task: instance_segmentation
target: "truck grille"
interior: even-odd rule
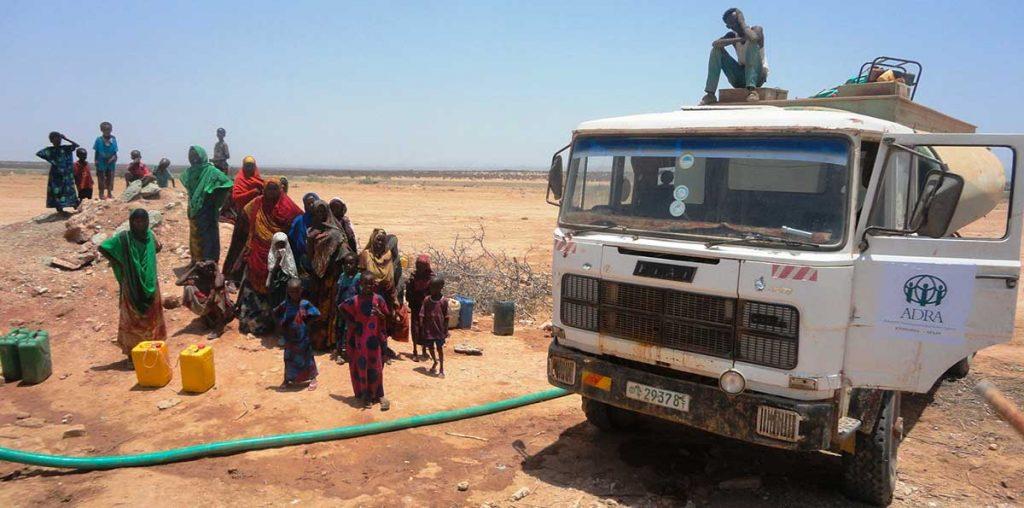
[[[735,299],[611,281],[570,274],[562,277],[561,320],[564,325],[609,335],[622,339],[683,351],[692,352],[785,369],[795,368],[798,348],[797,336],[799,320],[798,311],[793,307],[757,302],[739,302]]]

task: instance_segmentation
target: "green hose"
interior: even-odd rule
[[[218,455],[227,455],[248,451],[350,438],[449,422],[508,410],[565,396],[571,393],[559,388],[554,388],[517,397],[470,407],[365,424],[310,431],[249,438],[195,445],[161,451],[137,454],[87,457],[76,457],[42,454],[0,447],[0,460],[47,467],[87,470],[101,470],[131,467],[140,467],[171,463]]]

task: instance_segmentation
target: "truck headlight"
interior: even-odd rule
[[[742,374],[735,370],[730,369],[722,374],[719,380],[719,385],[722,390],[731,395],[736,395],[744,391],[745,387],[745,379]]]

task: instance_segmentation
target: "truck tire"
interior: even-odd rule
[[[631,428],[635,422],[635,415],[631,412],[586,397],[582,397],[582,408],[589,423],[593,425],[603,432],[611,432],[622,431]]]
[[[891,503],[897,479],[896,475],[897,453],[902,437],[900,414],[901,393],[889,391],[883,395],[880,411],[874,427],[870,433],[856,432],[855,453],[842,453],[843,490],[848,497],[877,506],[886,506]]]
[[[957,380],[965,378],[969,374],[972,362],[973,362],[974,354],[972,354],[956,363],[946,371],[945,378],[949,380]]]

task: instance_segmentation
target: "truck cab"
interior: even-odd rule
[[[573,133],[571,143],[553,157],[547,198],[560,209],[553,250],[553,336],[548,363],[549,383],[580,394],[588,421],[607,431],[631,426],[639,412],[753,443],[792,450],[818,450],[843,454],[844,488],[851,497],[882,505],[892,499],[897,451],[902,434],[899,412],[900,392],[926,392],[951,368],[964,365],[978,349],[1012,339],[1020,249],[1019,159],[1021,136],[917,132],[923,126],[848,111],[783,101],[773,105],[704,107],[583,122]],[[991,214],[1000,214],[1004,230],[986,238],[967,238],[957,232]],[[993,146],[1010,155],[1003,160],[992,152]]]

